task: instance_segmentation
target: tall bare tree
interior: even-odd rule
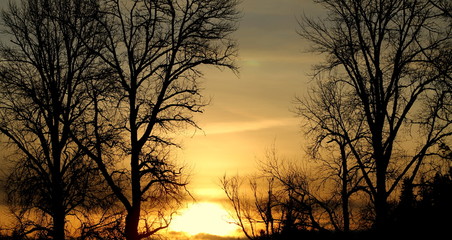
[[[406,0],[400,1],[388,0],[378,1],[321,0],[317,1],[328,11],[328,16],[320,21],[305,16],[301,22],[300,35],[313,43],[313,51],[326,54],[326,61],[316,67],[316,73],[324,72],[331,73],[321,81],[342,82],[347,93],[356,96],[356,104],[364,117],[363,137],[361,146],[367,142],[370,155],[363,155],[355,147],[351,138],[346,139],[349,148],[361,169],[365,181],[374,202],[376,218],[376,229],[383,231],[386,227],[388,212],[387,199],[405,175],[416,176],[420,166],[436,144],[446,140],[451,135],[449,111],[445,111],[444,101],[450,97],[450,92],[443,91],[436,86],[440,82],[450,82],[450,70],[444,69],[435,63],[451,55],[451,26],[448,21],[443,21],[446,11],[435,4],[443,1],[418,1]],[[411,148],[403,154],[396,154],[404,143]],[[416,136],[411,138],[406,133],[410,131]],[[369,163],[374,170],[368,171]]]
[[[356,103],[356,97],[345,92],[343,83],[339,82],[328,82],[324,83],[320,81],[313,87],[309,96],[305,98],[297,98],[297,105],[296,112],[304,121],[303,127],[307,136],[310,136],[311,143],[308,146],[307,153],[315,160],[321,163],[319,178],[323,178],[322,182],[329,184],[333,183],[335,191],[339,192],[341,200],[342,216],[343,223],[342,231],[350,231],[350,203],[351,195],[361,189],[362,181],[362,174],[359,174],[359,167],[355,161],[348,145],[353,144],[355,149],[362,153],[364,149],[361,149],[360,140],[366,136],[363,124],[364,119]]]
[[[96,57],[79,39],[78,35],[82,35],[85,41],[96,42],[95,25],[91,20],[98,10],[94,1],[71,0],[54,1],[50,0],[24,0],[18,6],[12,2],[2,14],[7,39],[12,39],[7,43],[3,43],[0,49],[0,133],[8,138],[8,146],[14,149],[11,159],[15,164],[7,183],[8,200],[20,209],[19,213],[34,213],[18,215],[40,218],[42,223],[20,220],[30,226],[23,229],[23,233],[40,231],[59,240],[65,239],[66,216],[85,204],[90,192],[91,186],[98,183],[94,177],[95,169],[70,137],[71,128],[88,104],[86,93],[86,82],[96,78],[102,71],[96,64]],[[78,30],[77,34],[72,30],[75,26]]]
[[[124,234],[127,239],[140,239],[150,236],[167,227],[170,222],[170,216],[160,211],[146,213],[145,203],[163,209],[170,201],[178,198],[187,183],[181,168],[171,162],[169,156],[170,147],[179,145],[171,138],[184,126],[196,126],[192,114],[201,112],[205,102],[202,97],[198,80],[202,75],[199,66],[210,65],[236,70],[233,62],[236,55],[236,46],[230,35],[236,28],[236,21],[238,16],[236,0],[215,0],[211,1],[199,0],[140,0],[136,1],[106,0],[101,3],[103,15],[95,19],[104,27],[99,33],[103,35],[105,49],[100,50],[92,49],[114,73],[111,83],[114,91],[104,92],[96,90],[97,86],[93,86],[92,97],[94,103],[91,107],[83,130],[72,133],[79,145],[95,161],[116,197],[124,208],[126,216]],[[154,225],[146,218],[152,215],[157,218]]]

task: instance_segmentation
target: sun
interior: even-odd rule
[[[237,227],[232,221],[227,211],[221,206],[214,203],[202,202],[191,205],[180,213],[180,215],[175,216],[170,226],[170,231],[180,232],[184,232],[192,236],[202,233],[223,236],[227,236],[236,235]]]

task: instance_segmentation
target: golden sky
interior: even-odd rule
[[[297,19],[304,13],[309,15],[317,14],[311,0],[243,0],[240,6],[242,13],[239,28],[235,35],[239,45],[239,58],[237,62],[240,69],[238,76],[229,71],[220,71],[214,68],[206,70],[203,82],[205,96],[211,99],[211,104],[196,119],[203,132],[197,131],[194,135],[184,139],[182,153],[177,157],[192,167],[192,181],[189,187],[198,201],[214,201],[224,197],[219,184],[219,178],[225,175],[246,174],[254,171],[256,167],[256,160],[263,158],[266,149],[275,144],[279,152],[290,158],[300,158],[303,153],[302,146],[302,135],[299,122],[292,111],[294,98],[305,93],[312,65],[319,57],[305,51],[309,48],[296,33],[298,26]]]
[[[192,180],[190,188],[198,200],[210,200],[204,198],[223,197],[212,193],[221,191],[217,180],[226,173],[232,174],[239,173],[245,174],[254,170],[256,159],[261,157],[267,148],[275,143],[280,152],[290,156],[299,156],[302,152],[301,144],[302,138],[299,121],[291,110],[295,96],[304,94],[312,64],[320,58],[305,51],[308,47],[296,33],[298,27],[297,18],[303,14],[316,15],[319,11],[315,7],[311,0],[243,0],[239,7],[241,17],[238,30],[234,35],[239,45],[239,57],[236,62],[240,69],[238,75],[226,70],[221,71],[215,68],[206,68],[202,79],[205,97],[212,102],[205,108],[205,112],[196,116],[196,121],[203,131],[188,130],[182,139],[183,149],[177,155],[178,160],[184,162],[191,168]],[[9,0],[0,0],[0,9],[7,7]]]
[[[256,169],[256,161],[264,157],[265,150],[275,144],[279,152],[288,157],[300,159],[303,154],[302,137],[299,121],[290,110],[294,108],[293,103],[295,96],[302,96],[306,90],[312,65],[320,60],[319,56],[305,52],[309,46],[295,33],[298,27],[297,18],[303,14],[316,15],[320,13],[311,0],[243,0],[238,9],[242,12],[238,31],[234,35],[239,45],[239,57],[236,62],[240,69],[238,75],[226,70],[220,71],[214,68],[205,68],[203,80],[204,96],[212,102],[205,108],[205,112],[196,116],[196,120],[202,131],[189,129],[181,137],[183,147],[176,155],[178,161],[185,163],[191,171],[191,181],[189,188],[197,202],[216,202],[226,197],[219,186],[219,179],[225,174],[232,175],[253,173]],[[7,6],[7,0],[0,0],[0,9]]]

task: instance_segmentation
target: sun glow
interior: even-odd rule
[[[196,203],[190,206],[186,209],[182,211],[180,215],[175,216],[171,224],[170,229],[176,232],[184,232],[188,234],[193,236],[202,233],[215,235],[222,236],[227,236],[236,235],[237,226],[232,223],[232,220],[229,216],[228,212],[224,208],[217,204],[205,202],[200,203]]]

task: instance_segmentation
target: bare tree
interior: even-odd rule
[[[165,206],[170,206],[170,202],[179,199],[187,183],[186,178],[181,168],[170,161],[170,148],[179,145],[172,137],[183,127],[190,126],[197,127],[192,115],[201,112],[206,103],[202,98],[198,81],[202,74],[199,68],[202,65],[211,65],[236,70],[234,63],[236,52],[235,42],[229,37],[236,28],[236,21],[238,16],[236,0],[216,0],[212,1],[196,0],[179,1],[159,0],[140,0],[136,1],[106,0],[101,2],[102,9],[101,14],[95,20],[103,26],[99,34],[103,35],[103,50],[91,49],[114,73],[106,85],[111,84],[113,91],[103,92],[93,85],[92,94],[93,104],[78,132],[74,131],[73,136],[77,143],[96,163],[115,196],[126,212],[124,232],[126,239],[140,239],[150,236],[167,227],[171,220],[171,214],[163,211]],[[146,209],[155,209],[153,213],[146,213]],[[149,216],[155,217],[155,221],[147,221]],[[85,42],[86,46],[91,47],[90,42]]]
[[[242,230],[246,237],[251,240],[263,238],[264,239],[280,234],[283,228],[284,211],[281,207],[281,190],[277,185],[274,178],[259,175],[259,176],[242,177],[238,176],[228,177],[225,175],[221,180],[221,186],[227,197],[233,209],[231,215],[235,222]]]
[[[375,1],[322,0],[316,1],[328,10],[328,16],[318,21],[305,16],[301,22],[300,35],[313,43],[313,51],[323,53],[327,56],[327,60],[316,67],[316,72],[330,72],[330,76],[321,81],[344,82],[346,92],[351,95],[355,95],[357,100],[356,104],[364,117],[363,129],[367,136],[361,139],[365,139],[371,151],[369,157],[362,156],[353,143],[352,139],[346,139],[349,148],[361,169],[364,179],[374,201],[377,230],[385,231],[388,215],[388,198],[405,175],[415,176],[424,159],[435,145],[451,136],[449,113],[444,111],[445,96],[450,96],[450,92],[441,91],[436,87],[437,83],[450,78],[449,71],[443,71],[435,61],[450,56],[451,25],[443,19],[445,12],[430,1],[393,0]],[[412,147],[402,155],[397,156],[396,152],[401,150],[402,141]],[[424,110],[425,115],[419,115],[419,109],[428,105],[428,111]],[[367,171],[369,164],[374,167],[374,171]],[[406,133],[411,131],[415,137],[410,138]],[[439,118],[439,112],[447,115]],[[435,101],[424,100],[434,97]],[[422,134],[416,134],[422,129]]]
[[[321,177],[313,177],[318,173],[313,173],[305,167],[301,166],[299,161],[295,162],[280,157],[274,147],[267,152],[266,158],[266,162],[260,163],[262,175],[275,179],[284,196],[280,198],[284,214],[284,230],[312,230],[325,232],[330,230],[341,231],[337,210],[340,203],[336,198],[336,194],[326,191],[327,187],[323,176],[324,172]]]
[[[240,227],[248,239],[285,239],[297,236],[302,236],[303,232],[314,231],[326,232],[332,230],[340,230],[336,210],[338,205],[335,198],[323,193],[316,187],[318,183],[308,175],[306,170],[294,163],[281,159],[274,148],[267,152],[266,160],[259,163],[259,172],[254,176],[243,177],[237,176],[230,177],[224,176],[221,180],[221,186],[232,208],[231,215],[235,220],[236,224]]]
[[[316,86],[313,87],[309,96],[305,98],[297,98],[297,105],[296,112],[299,117],[303,118],[303,127],[307,136],[310,136],[311,142],[307,149],[308,155],[312,157],[316,162],[320,162],[319,177],[325,185],[333,184],[334,191],[338,192],[341,200],[342,216],[343,223],[341,230],[346,231],[350,231],[350,218],[351,212],[349,207],[352,194],[363,188],[363,181],[362,174],[359,173],[359,168],[348,145],[352,144],[355,150],[360,152],[360,156],[364,156],[365,147],[359,145],[362,139],[366,137],[364,125],[364,117],[359,110],[356,97],[344,91],[344,83],[331,81],[325,83],[318,81]],[[331,197],[337,195],[333,192]],[[370,167],[365,171],[370,171]]]
[[[66,215],[76,213],[76,209],[83,207],[90,194],[91,186],[100,185],[95,176],[96,169],[70,137],[71,128],[89,103],[86,96],[86,82],[96,78],[102,71],[96,64],[95,57],[77,37],[81,34],[86,41],[96,42],[95,25],[91,16],[97,12],[97,6],[94,1],[71,0],[56,1],[50,0],[24,0],[18,5],[11,3],[8,10],[1,12],[7,35],[11,42],[2,44],[0,51],[0,133],[7,137],[8,145],[14,152],[10,160],[16,163],[7,181],[8,200],[18,211],[23,234],[39,231],[60,240],[65,238]],[[72,31],[73,27],[78,28],[78,34]],[[38,221],[31,221],[34,217]]]

